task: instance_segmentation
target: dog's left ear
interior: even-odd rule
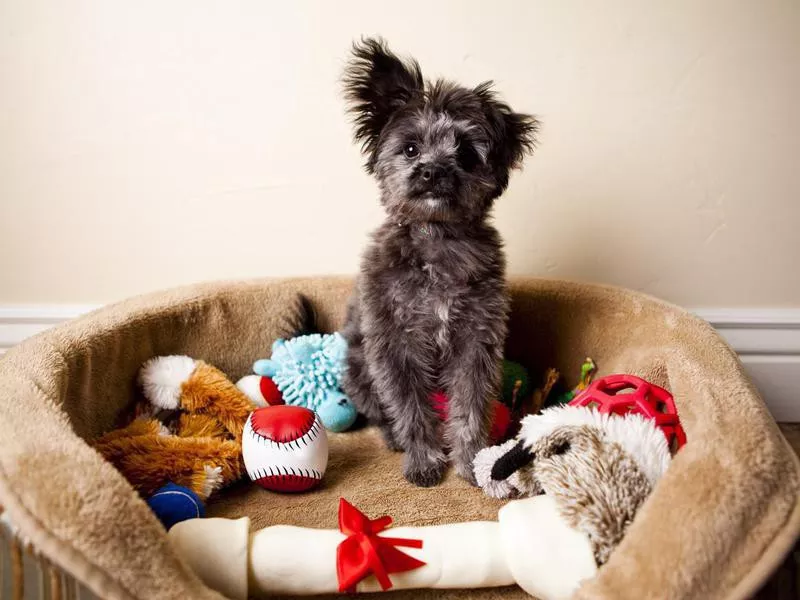
[[[520,167],[524,157],[533,152],[536,142],[536,135],[539,129],[539,122],[534,116],[515,112],[505,103],[499,100],[492,89],[493,82],[489,81],[478,85],[474,91],[480,100],[489,126],[490,134],[492,138],[491,162],[495,165],[501,193],[508,184],[508,174],[511,169]]]
[[[424,83],[419,65],[413,60],[403,61],[390,51],[384,41],[379,39],[368,38],[354,44],[351,59],[348,64],[343,77],[345,97],[349,104],[349,111],[354,115],[355,135],[356,140],[362,143],[362,151],[369,158],[366,167],[368,172],[372,173],[380,134],[395,112],[423,93]]]

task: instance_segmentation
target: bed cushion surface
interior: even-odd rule
[[[267,357],[272,340],[296,332],[310,304],[322,331],[340,329],[353,282],[348,277],[211,283],[139,297],[100,310],[28,340],[0,359],[0,505],[37,549],[100,596],[111,598],[220,598],[193,575],[173,553],[159,522],[120,475],[86,444],[123,421],[136,398],[134,376],[141,363],[155,355],[186,354],[213,364],[235,379],[248,372],[254,359]],[[604,568],[576,594],[581,598],[745,598],[755,592],[788,553],[800,530],[799,473],[797,460],[732,351],[707,324],[676,307],[628,290],[547,280],[512,279],[512,315],[506,356],[523,363],[537,379],[547,367],[555,366],[573,380],[585,355],[594,358],[602,373],[623,372],[642,376],[673,392],[688,439]],[[338,497],[343,496],[371,516],[392,515],[396,524],[421,525],[495,518],[501,504],[449,473],[442,486],[430,489],[411,488],[401,476],[401,455],[387,451],[374,429],[331,435],[331,457],[323,487],[306,495],[278,495],[244,483],[229,489],[207,506],[210,516],[250,516],[256,528],[278,523],[335,528]],[[485,590],[404,592],[392,597],[526,598],[517,588]]]

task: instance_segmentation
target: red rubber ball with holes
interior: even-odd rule
[[[638,414],[655,421],[655,425],[663,432],[672,451],[676,451],[686,443],[686,436],[680,421],[673,397],[668,391],[645,380],[632,375],[617,374],[608,376],[595,380],[582,392],[569,402],[569,406],[586,406],[595,408],[599,413],[623,415],[631,413]]]

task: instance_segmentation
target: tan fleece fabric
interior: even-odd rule
[[[328,331],[341,327],[352,280],[323,278],[209,284],[133,299],[56,328],[21,345],[0,359],[0,502],[25,535],[53,561],[104,598],[217,598],[173,554],[157,521],[123,478],[83,442],[113,428],[135,401],[134,377],[143,361],[155,355],[186,354],[217,366],[234,380],[248,371],[254,359],[268,356],[271,341],[294,330],[301,317],[300,293],[311,299],[319,324]],[[593,356],[603,373],[627,372],[643,376],[673,391],[689,441],[636,517],[625,538],[598,575],[578,592],[579,598],[744,598],[752,595],[780,563],[800,533],[800,466],[729,347],[704,323],[677,308],[633,292],[613,288],[540,280],[512,281],[513,312],[507,357],[523,362],[537,378],[550,366],[576,376],[584,356]],[[245,484],[226,491],[207,507],[213,516],[251,516],[254,528],[276,523],[333,528],[338,496],[344,496],[372,517],[390,514],[397,524],[418,525],[495,518],[500,504],[450,474],[441,487],[414,489],[401,478],[400,455],[385,451],[375,431],[369,430],[332,436],[330,465],[321,489],[304,495],[281,496]],[[417,591],[393,594],[394,598],[525,598],[520,589],[508,588],[478,591]]]

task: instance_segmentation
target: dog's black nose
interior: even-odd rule
[[[434,163],[420,165],[419,175],[423,182],[430,184],[436,183],[444,179],[448,174],[446,167],[442,165]]]

